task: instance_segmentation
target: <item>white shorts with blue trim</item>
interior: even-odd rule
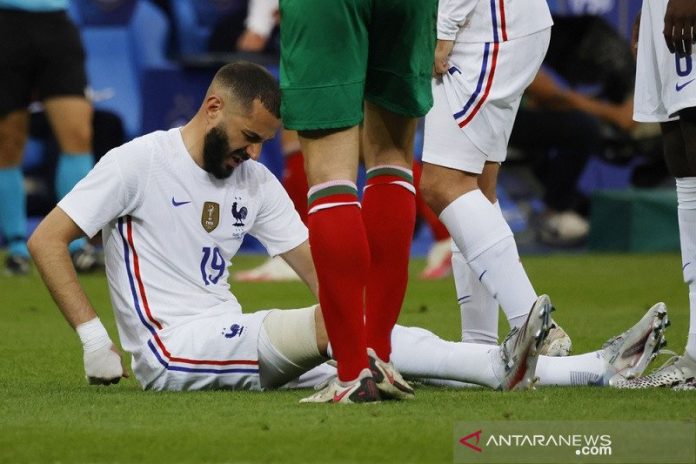
[[[637,60],[637,67],[633,119],[639,122],[663,122],[678,119],[676,113],[685,108],[696,107],[696,69],[694,61],[695,54],[688,56],[680,56],[670,53],[663,36],[664,18],[668,0],[644,0],[641,18]]]
[[[259,336],[263,321],[270,311],[261,311],[244,315],[236,311],[214,311],[209,314],[191,320],[185,323],[158,331],[152,335],[144,347],[133,355],[132,367],[136,377],[144,389],[176,391],[212,389],[261,390],[258,347]]]
[[[485,162],[502,162],[506,158],[507,146],[522,95],[536,75],[548,48],[550,37],[550,28],[524,37],[498,43],[472,43],[456,42],[449,61],[450,69],[442,78],[434,79],[432,85],[434,105],[426,117],[423,154],[422,161],[429,163],[473,173],[481,173]]]

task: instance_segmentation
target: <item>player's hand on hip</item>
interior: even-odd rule
[[[93,351],[85,351],[83,357],[86,377],[90,385],[106,385],[118,383],[122,377],[128,377],[127,371],[123,365],[121,355],[115,346],[111,345],[102,347]]]
[[[671,53],[677,53],[683,55],[690,55],[692,52],[692,45],[695,39],[694,35],[696,24],[696,2],[693,0],[669,0],[665,14],[663,34],[667,45]]]
[[[435,51],[433,70],[434,75],[437,76],[443,74],[448,71],[449,65],[449,57],[451,53],[454,46],[454,41],[448,40],[437,40]]]

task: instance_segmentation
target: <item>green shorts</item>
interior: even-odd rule
[[[422,117],[432,107],[431,80],[435,41],[435,28],[437,0],[280,0],[280,12],[282,17],[280,78],[282,95],[281,112],[286,128],[297,130],[328,129],[355,126],[363,120],[363,101],[367,100],[394,113],[409,117]]]

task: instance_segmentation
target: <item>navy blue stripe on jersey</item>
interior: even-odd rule
[[[483,84],[487,73],[489,53],[490,53],[490,43],[484,43],[484,54],[482,62],[482,66],[479,78],[476,89],[460,112],[454,114],[454,119],[459,119],[465,115],[469,110],[476,100],[480,94],[483,88]],[[453,74],[452,70],[449,74]]]
[[[493,27],[494,42],[499,42],[498,25],[497,15],[496,4],[496,0],[490,0],[491,10],[492,21]]]
[[[123,242],[125,264],[131,291],[137,315],[141,321],[152,334],[156,333],[155,329],[146,319],[141,309],[131,268],[130,259],[130,249],[124,230],[124,223],[123,218],[118,218],[118,230]]]

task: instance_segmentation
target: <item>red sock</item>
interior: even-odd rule
[[[391,353],[391,332],[398,318],[405,294],[408,277],[408,265],[415,222],[415,196],[411,171],[405,168],[383,166],[368,170],[367,183],[362,203],[362,214],[369,240],[371,262],[366,291],[366,316],[367,346],[373,348],[381,360],[388,361]]]
[[[370,259],[368,244],[360,211],[355,184],[345,181],[323,183],[310,189],[308,204],[309,240],[319,282],[319,299],[334,357],[338,364],[338,379],[344,381],[350,381],[357,378],[361,370],[368,367],[367,349],[364,316],[364,292],[367,279]]]
[[[419,184],[422,171],[422,165],[419,161],[414,161],[413,166],[414,185],[416,186],[416,207],[417,215],[426,221],[431,230],[435,242],[436,241],[441,241],[450,238],[449,232],[444,224],[443,224],[425,201],[420,193]]]
[[[304,224],[307,225],[307,197],[308,185],[304,167],[304,163],[303,156],[301,151],[296,151],[285,156],[285,168],[283,174],[283,185],[301,218]]]

